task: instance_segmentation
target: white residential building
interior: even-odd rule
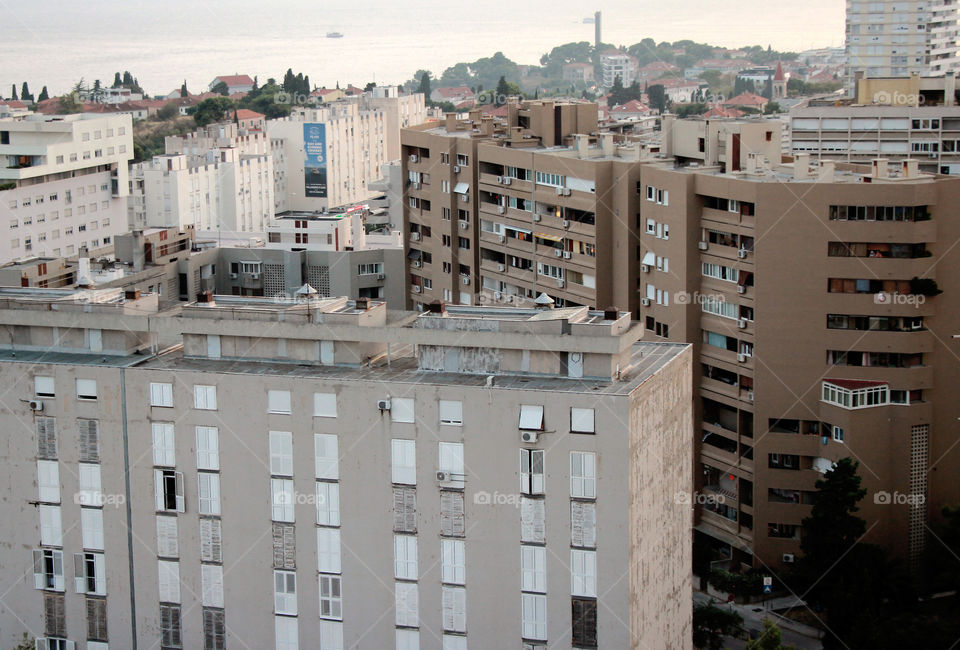
[[[623,86],[629,86],[636,80],[638,70],[636,60],[628,54],[612,50],[601,55],[602,79],[603,87],[608,88],[612,87],[616,78],[619,77]]]
[[[364,250],[383,248],[402,248],[402,239],[400,231],[380,228],[368,234],[366,226],[369,210],[366,206],[358,205],[347,209],[324,214],[290,212],[279,215],[268,223],[266,230],[267,237],[266,248],[271,249],[323,251]]]
[[[31,115],[0,120],[0,196],[0,263],[22,258],[38,256],[73,256],[82,247],[93,249],[109,244],[115,235],[127,231],[126,200],[128,192],[128,164],[133,154],[132,121],[129,115],[96,115],[78,114],[63,116]]]

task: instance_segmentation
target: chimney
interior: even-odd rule
[[[889,178],[888,163],[888,159],[874,159],[872,162],[872,174],[875,179],[884,179]]]
[[[364,297],[360,297],[355,300],[355,309],[361,311],[368,311],[370,307],[370,303],[369,298]]]
[[[90,261],[89,257],[80,257],[78,260],[78,265],[77,284],[80,286],[91,286],[93,283],[90,271]]]
[[[604,320],[611,320],[616,321],[619,317],[619,309],[615,306],[611,306],[604,310]]]
[[[129,300],[134,301],[139,299],[141,295],[141,291],[138,289],[127,289],[124,293],[125,300]]]
[[[945,72],[944,85],[944,106],[957,106],[956,95],[956,74],[953,70]]]
[[[484,136],[492,136],[494,133],[494,121],[492,117],[483,117],[481,121],[480,130],[480,134]]]
[[[442,315],[446,313],[445,304],[442,300],[434,300],[427,305],[428,313],[433,314]]]
[[[449,133],[457,130],[457,113],[449,112],[445,114],[445,130]]]
[[[589,157],[589,135],[585,134],[575,134],[576,148],[577,150],[578,158],[585,159]]]
[[[601,140],[602,152],[604,157],[611,157],[615,155],[614,133],[600,133]]]
[[[482,112],[478,109],[475,109],[468,112],[469,118],[471,122],[476,123],[481,121]]]
[[[213,292],[208,290],[200,293],[197,296],[197,303],[214,303]]]
[[[835,161],[821,161],[818,177],[818,182],[832,183],[834,181],[835,173]]]
[[[810,177],[809,168],[810,155],[806,153],[801,153],[799,154],[795,154],[794,159],[794,165],[793,167],[795,180],[805,180]]]
[[[919,174],[918,161],[914,159],[907,159],[902,161],[902,176],[906,178],[916,178]]]

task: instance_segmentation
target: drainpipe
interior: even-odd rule
[[[132,509],[128,431],[127,408],[125,381],[125,369],[120,367],[121,409],[125,491],[125,508],[127,531],[128,563],[130,598],[131,631],[132,637],[131,650],[137,650],[137,624],[135,594],[135,575],[132,524]]]

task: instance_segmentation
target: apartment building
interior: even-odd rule
[[[610,50],[601,54],[600,61],[602,77],[602,87],[607,88],[612,87],[617,77],[619,77],[624,87],[629,86],[637,79],[638,67],[636,59],[628,54],[615,50]]]
[[[921,77],[916,74],[903,78],[857,79],[857,97],[840,105],[834,100],[811,100],[790,110],[791,147],[794,154],[808,154],[815,160],[829,160],[870,164],[871,160],[880,156],[896,162],[908,159],[915,160],[922,172],[960,174],[960,105],[957,100],[955,73],[951,71],[940,77]]]
[[[11,395],[1,417],[11,435],[6,464],[12,490],[0,505],[9,533],[1,570],[9,588],[0,620],[4,646],[31,630],[43,648],[86,647],[255,648],[442,647],[691,647],[690,506],[676,496],[691,490],[691,356],[687,345],[636,342],[642,330],[626,312],[433,306],[426,314],[388,312],[384,303],[303,297],[285,301],[224,296],[159,313],[155,295],[124,298],[119,291],[0,289],[0,373]],[[153,343],[171,334],[182,344],[162,350]]]
[[[903,77],[915,72],[921,74],[935,74],[957,69],[958,63],[958,6],[951,0],[881,0],[870,2],[847,0],[846,9],[847,90],[853,95],[855,74],[861,70],[868,77]]]
[[[164,154],[133,166],[129,204],[129,216],[132,227],[193,227],[199,231],[264,232],[266,222],[274,216],[274,165],[270,141],[264,133],[239,128],[235,123],[224,122],[209,125],[185,136],[171,136],[166,139]]]
[[[126,207],[128,164],[133,155],[132,124],[130,116],[106,116],[79,114],[63,116],[31,115],[0,119],[0,159],[7,161],[0,168],[0,263],[38,256],[60,257],[75,255],[81,247],[94,248],[109,244],[116,235],[127,230]]]
[[[839,457],[858,458],[868,498],[860,510],[872,527],[869,538],[912,560],[923,553],[926,523],[960,495],[947,477],[956,475],[958,461],[945,453],[955,441],[949,402],[937,393],[957,380],[951,354],[938,349],[958,331],[952,286],[953,265],[941,258],[956,239],[950,215],[960,179],[922,174],[914,161],[896,165],[882,158],[864,166],[825,161],[813,167],[806,155],[782,161],[779,121],[665,118],[659,152],[602,132],[590,136],[589,122],[564,121],[570,108],[530,102],[513,106],[505,123],[450,119],[442,126],[405,131],[403,164],[409,176],[405,230],[410,262],[407,269],[412,304],[458,295],[462,304],[529,301],[544,292],[559,305],[622,306],[643,324],[649,339],[692,342],[695,356],[697,478],[705,499],[696,528],[730,556],[732,565],[779,566],[794,559],[815,482]],[[890,505],[872,499],[883,493],[924,496]],[[542,122],[543,115],[564,117],[556,122]]]
[[[427,121],[425,99],[422,93],[402,94],[397,86],[376,86],[370,91],[362,93],[359,97],[359,102],[362,109],[382,111],[384,118],[384,128],[387,135],[385,139],[385,161],[397,161],[400,157],[400,139],[399,134],[402,129],[421,124]]]

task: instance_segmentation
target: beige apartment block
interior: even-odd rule
[[[780,566],[794,561],[815,483],[840,457],[858,458],[867,498],[860,506],[873,539],[904,558],[919,559],[926,545],[926,527],[960,492],[948,478],[960,472],[960,459],[953,453],[955,416],[940,392],[958,381],[952,335],[958,331],[950,247],[958,235],[952,214],[960,179],[921,173],[918,160],[871,159],[869,166],[782,157],[779,121],[665,118],[659,150],[596,129],[588,120],[549,121],[586,105],[512,104],[505,122],[475,118],[404,131],[404,171],[408,178],[405,226],[411,304],[424,305],[441,298],[468,304],[529,304],[544,292],[558,305],[629,309],[649,339],[689,342],[694,346],[696,480],[701,489],[697,528],[727,553],[732,565]],[[883,493],[902,495],[899,501],[883,504]]]
[[[637,342],[643,330],[626,312],[565,308],[432,307],[425,313],[387,311],[385,303],[344,298],[283,300],[220,296],[163,313],[154,294],[124,296],[120,291],[0,289],[0,377],[8,388],[2,420],[7,431],[8,495],[0,504],[8,535],[0,564],[8,590],[0,619],[5,647],[27,632],[47,647],[270,648],[458,648],[545,647],[691,648],[691,346],[665,342]],[[173,339],[179,344],[163,349],[156,341]]]

